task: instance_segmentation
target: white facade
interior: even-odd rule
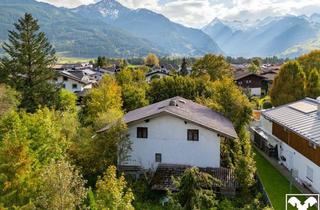
[[[132,143],[132,150],[129,159],[121,165],[141,166],[145,169],[156,170],[158,163],[155,158],[156,153],[161,154],[161,163],[168,164],[173,164],[188,165],[200,167],[211,167],[215,168],[220,167],[220,137],[214,132],[205,128],[179,118],[167,114],[152,118],[148,121],[142,121],[129,124],[129,137]],[[188,129],[195,129],[199,131],[199,141],[187,141],[187,135]],[[137,138],[137,127],[148,127],[148,138]]]
[[[312,190],[313,191],[319,193],[320,191],[320,167],[318,166],[307,158],[285,143],[281,142],[281,148],[279,154],[281,156],[285,157],[287,161],[281,161],[284,166],[290,170],[292,169],[294,177],[296,178],[298,182],[306,184],[308,184]]]
[[[64,76],[58,76],[56,82],[58,84],[62,84],[63,88],[67,89],[68,91],[75,92],[81,92],[85,90],[86,89],[90,89],[92,88],[92,84],[85,84],[78,81],[72,79],[68,77],[69,78],[65,78]]]
[[[260,87],[256,88],[250,88],[250,92],[251,96],[261,96],[262,92]]]
[[[273,135],[273,140],[276,140],[279,149],[278,152],[279,163],[283,165],[290,171],[292,170],[294,176],[297,181],[301,183],[308,184],[310,188],[315,192],[320,192],[320,167],[318,166],[310,160],[290,146]],[[262,116],[261,115],[260,125],[263,130],[267,133],[272,135],[272,122]],[[283,161],[281,157],[285,157],[285,161]]]

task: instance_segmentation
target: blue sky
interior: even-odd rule
[[[189,26],[199,28],[210,22],[210,21],[216,17],[232,20],[249,20],[251,21],[264,18],[268,16],[276,16],[289,14],[298,15],[310,15],[316,12],[320,12],[320,0],[117,0],[122,4],[130,8],[147,8],[165,15],[167,17],[176,22]],[[98,0],[37,0],[40,1],[47,2],[59,6],[69,7],[70,8],[78,6],[82,4],[89,4]]]

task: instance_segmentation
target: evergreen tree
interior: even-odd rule
[[[203,209],[216,209],[217,203],[216,196],[212,187],[221,185],[221,181],[207,173],[201,172],[196,167],[192,168],[186,169],[182,176],[180,178],[174,179],[175,184],[179,192],[172,195],[170,199],[171,201],[172,209],[184,209],[188,210]]]
[[[278,106],[284,104],[285,104],[299,100],[305,97],[305,75],[300,65],[297,61],[289,61],[281,67],[280,72],[275,79],[270,93],[272,103],[274,106]]]
[[[108,63],[106,57],[104,56],[98,56],[97,60],[96,61],[96,67],[102,68],[107,66]]]
[[[180,71],[180,74],[184,76],[188,75],[187,63],[185,58],[183,58]]]
[[[2,46],[7,55],[1,60],[2,64],[0,67],[0,80],[5,83],[14,88],[21,93],[22,97],[21,103],[21,107],[26,109],[31,112],[33,112],[37,109],[39,105],[43,105],[52,106],[58,93],[56,86],[52,83],[48,82],[55,77],[55,73],[49,68],[56,61],[55,52],[52,46],[48,41],[44,33],[39,31],[38,21],[33,18],[31,14],[26,13],[23,17],[19,19],[17,23],[14,24],[16,30],[9,31],[9,41]]]
[[[306,81],[306,96],[313,98],[316,98],[320,96],[320,75],[317,69],[313,69],[310,73]]]

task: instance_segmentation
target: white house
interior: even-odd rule
[[[150,170],[155,170],[159,164],[184,165],[195,166],[205,168],[220,168],[220,145],[223,140],[231,140],[238,137],[231,122],[220,114],[206,107],[183,98],[179,97],[174,97],[130,112],[125,115],[124,119],[128,126],[128,130],[129,138],[132,143],[132,149],[127,160],[119,164],[126,166],[139,167]]]
[[[68,71],[59,71],[55,82],[62,85],[62,87],[72,92],[77,93],[81,93],[86,90],[91,89],[96,82],[96,80],[89,75],[84,71],[78,70],[70,70]]]
[[[280,164],[286,167],[293,175],[296,180],[307,187],[312,191],[316,193],[320,193],[320,101],[308,98],[302,100],[275,108],[269,110],[263,111],[258,126],[252,127],[254,143],[261,149],[266,152],[272,157],[278,160]]]
[[[169,72],[166,68],[162,67],[160,68],[153,68],[151,71],[146,74],[146,78],[147,82],[151,82],[154,78],[158,78],[158,79],[170,76]]]

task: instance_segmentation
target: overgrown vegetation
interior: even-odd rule
[[[43,33],[38,32],[39,27],[31,15],[27,14],[16,25],[16,31],[11,33],[9,43],[4,46],[9,54],[1,59],[0,73],[1,77],[0,98],[0,206],[9,209],[113,209],[117,210],[128,209],[236,209],[263,209],[265,205],[256,189],[254,176],[256,172],[255,161],[248,133],[246,129],[251,119],[252,106],[248,99],[234,83],[229,64],[223,57],[210,54],[196,61],[185,59],[182,67],[186,72],[186,62],[194,62],[191,77],[186,74],[154,79],[150,84],[146,82],[145,74],[147,67],[130,68],[125,61],[121,65],[121,72],[114,76],[104,76],[97,86],[86,95],[81,106],[77,108],[75,95],[52,84],[52,71],[48,66],[54,63],[55,57],[54,51]],[[218,182],[215,178],[194,168],[186,170],[182,177],[176,181],[178,192],[167,193],[170,201],[165,208],[158,204],[161,195],[151,192],[149,180],[129,182],[122,174],[117,174],[115,165],[125,159],[131,147],[127,134],[127,126],[122,119],[126,112],[178,95],[202,104],[224,115],[232,121],[238,135],[238,139],[223,142],[222,148],[223,166],[234,170],[236,179],[240,186],[235,199],[228,199],[215,195],[212,186]],[[308,75],[309,81],[308,94],[316,94],[309,89],[317,85],[314,78],[317,73],[313,70],[305,74],[297,62],[290,62],[284,66],[281,75],[286,75],[287,70],[291,75]],[[282,79],[278,79],[273,92],[286,99],[286,85],[281,85]],[[150,54],[144,63],[149,66],[159,65],[159,59]],[[316,68],[316,63],[304,59],[301,65]],[[97,66],[108,65],[108,61],[100,56]],[[300,80],[286,80],[302,86],[304,81]],[[300,91],[294,96],[298,98],[305,94]]]
[[[295,61],[290,61],[284,64],[281,68],[279,75],[276,77],[270,93],[271,98],[273,106],[277,106],[296,101],[301,99],[307,96],[313,98],[320,96],[320,68],[319,63],[320,53],[319,49],[307,54],[300,57]]]

